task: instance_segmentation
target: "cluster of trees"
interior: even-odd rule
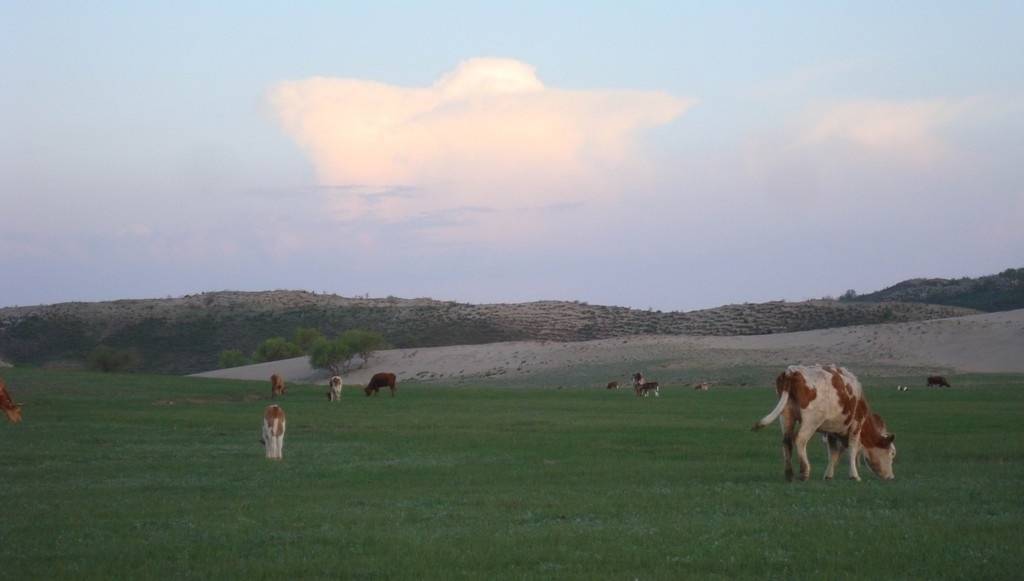
[[[319,369],[325,369],[336,375],[349,372],[357,358],[366,366],[374,353],[379,350],[389,348],[387,341],[378,333],[359,330],[349,330],[330,340],[317,330],[309,328],[298,328],[293,331],[290,339],[279,337],[268,339],[259,344],[251,356],[247,357],[238,349],[223,350],[220,355],[220,367],[227,368],[250,364],[287,359],[308,355],[312,366]]]

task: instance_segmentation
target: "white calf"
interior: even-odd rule
[[[342,390],[342,378],[338,376],[333,376],[330,380],[330,391],[327,393],[329,401],[340,401],[340,398]]]

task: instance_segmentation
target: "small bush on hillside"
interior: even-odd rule
[[[90,369],[105,372],[121,372],[128,371],[139,363],[139,357],[136,351],[129,349],[118,349],[108,346],[102,345],[93,349],[89,357],[88,364]]]

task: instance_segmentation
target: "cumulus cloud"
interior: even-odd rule
[[[368,80],[320,77],[279,83],[268,91],[267,100],[284,131],[311,156],[321,185],[325,185],[337,217],[347,219],[369,216],[384,220],[420,219],[453,210],[475,215],[496,210],[521,210],[592,201],[611,195],[610,183],[642,167],[636,139],[637,131],[673,121],[696,101],[658,92],[619,90],[570,90],[545,87],[532,66],[513,59],[475,58],[463,62],[428,87],[401,87]]]

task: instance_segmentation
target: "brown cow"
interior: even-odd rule
[[[379,395],[379,389],[382,387],[389,387],[393,398],[395,396],[396,388],[396,376],[392,373],[377,373],[372,376],[364,391],[367,396],[374,395],[374,396]]]
[[[21,413],[22,404],[15,404],[12,400],[10,395],[6,388],[4,380],[0,377],[0,408],[4,413],[9,421],[13,423],[18,423],[22,420]]]
[[[709,383],[705,381],[698,383],[694,385],[694,390],[702,391],[706,391],[709,387]]]
[[[272,398],[278,395],[282,395],[286,392],[286,387],[283,378],[279,375],[275,373],[270,378],[272,390]]]
[[[759,430],[781,416],[785,476],[790,481],[793,477],[791,459],[795,441],[800,467],[801,480],[809,479],[810,469],[806,447],[812,435],[817,431],[834,438],[826,439],[830,449],[829,467],[825,474],[826,479],[832,479],[834,465],[846,446],[850,449],[849,471],[851,479],[860,480],[857,468],[858,456],[863,453],[872,471],[884,479],[894,479],[892,464],[896,452],[894,444],[895,435],[885,432],[884,422],[879,422],[879,417],[871,413],[859,382],[851,372],[842,367],[817,365],[813,367],[791,366],[777,377],[776,386],[779,402],[773,410],[754,425],[752,430]],[[799,432],[794,433],[795,422],[800,422]]]
[[[342,390],[342,378],[338,376],[333,376],[330,380],[330,389],[327,393],[328,399],[330,401],[340,401],[340,398]]]
[[[265,409],[262,426],[262,431],[263,437],[261,441],[265,447],[265,456],[269,459],[282,459],[283,445],[283,441],[286,426],[285,415],[282,409],[277,405],[270,405]]]
[[[942,376],[934,375],[927,378],[927,387],[938,386],[947,387],[951,387],[950,383]]]
[[[620,383],[617,381],[612,381],[608,383],[606,388],[609,389],[617,389],[620,387]]]
[[[637,371],[632,374],[632,384],[634,392],[637,396],[641,396],[641,392],[644,382],[643,374],[639,371]]]

